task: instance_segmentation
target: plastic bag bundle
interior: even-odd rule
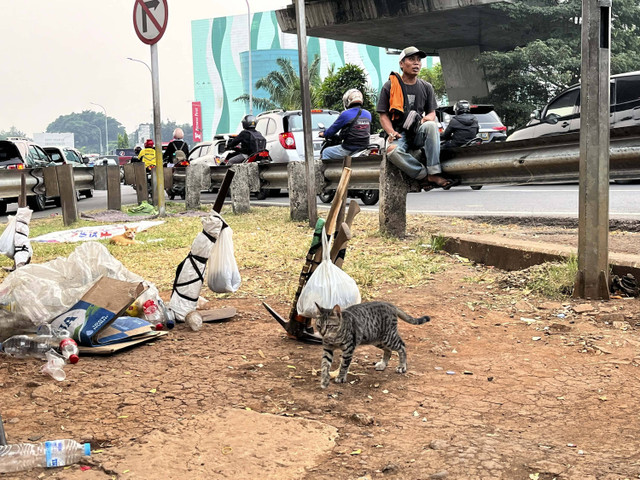
[[[330,257],[331,244],[328,240],[323,227],[322,238],[323,258],[320,264],[313,273],[302,290],[297,303],[297,310],[300,315],[306,317],[317,317],[319,314],[316,303],[323,308],[331,309],[336,305],[345,308],[361,302],[361,298],[358,286],[348,274],[331,262]]]
[[[231,293],[236,291],[242,282],[235,258],[232,234],[234,234],[229,226],[221,231],[218,240],[212,247],[209,259],[209,267],[207,279],[208,286],[213,292],[220,293]]]
[[[213,246],[219,237],[224,222],[217,212],[213,212],[212,215],[202,220],[203,231],[197,235],[192,244],[190,252],[177,268],[172,295],[168,307],[176,316],[177,320],[184,321],[186,314],[197,308],[197,303],[204,279],[205,267]]]
[[[14,258],[15,247],[14,243],[14,239],[16,228],[16,220],[14,216],[9,216],[7,224],[4,231],[0,236],[0,253],[12,259]]]
[[[14,244],[15,248],[14,259],[16,266],[28,264],[31,259],[33,251],[29,237],[29,224],[33,213],[31,209],[27,207],[22,207],[17,209],[15,228]]]

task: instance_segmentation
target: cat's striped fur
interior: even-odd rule
[[[407,322],[418,326],[431,320],[429,316],[413,318],[397,307],[389,303],[383,302],[367,302],[354,305],[343,310],[337,305],[332,309],[324,309],[316,304],[320,314],[316,321],[316,327],[323,339],[324,348],[321,369],[321,387],[326,389],[330,380],[330,369],[333,359],[334,349],[342,349],[342,359],[339,373],[335,380],[336,384],[346,382],[347,375],[354,351],[358,345],[365,344],[375,345],[384,351],[383,359],[375,365],[376,370],[385,370],[393,351],[397,351],[399,355],[399,365],[396,370],[399,373],[406,373],[406,351],[404,342],[398,333],[397,324],[398,317]]]

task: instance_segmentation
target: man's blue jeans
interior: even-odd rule
[[[333,146],[327,147],[322,151],[322,159],[342,159],[347,156],[352,155],[353,151],[345,149],[342,145],[337,145]]]
[[[436,175],[441,173],[440,160],[440,141],[437,123],[433,121],[427,121],[420,126],[412,145],[408,145],[406,138],[406,132],[403,132],[401,138],[391,143],[388,148],[395,145],[397,147],[387,155],[388,160],[410,177],[417,180],[422,180],[428,175]],[[426,156],[426,165],[420,162],[414,155],[419,155],[420,148],[423,148]]]

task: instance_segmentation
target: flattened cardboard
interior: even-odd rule
[[[78,302],[66,312],[54,319],[51,323],[52,328],[64,328],[70,331],[73,337],[79,345],[89,347],[97,345],[96,338],[99,332],[110,325],[114,320],[125,312],[128,307],[145,289],[143,282],[135,283],[122,281],[103,276],[102,275]]]
[[[96,344],[103,345],[107,345],[135,339],[139,336],[144,335],[154,330],[151,323],[146,320],[136,317],[122,316],[117,318],[107,326],[99,331],[94,338]]]
[[[198,310],[198,313],[202,316],[203,322],[213,322],[229,320],[236,315],[236,308],[232,307],[226,307],[226,308],[206,310]]]
[[[79,351],[81,355],[89,354],[104,355],[109,355],[136,345],[156,339],[169,333],[166,331],[152,331],[135,338],[134,340],[107,345],[91,347],[79,346]]]

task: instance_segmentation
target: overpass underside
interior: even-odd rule
[[[498,4],[511,4],[512,0],[305,0],[307,35],[397,49],[413,45],[432,55],[440,55],[449,98],[452,102],[462,98],[482,97],[488,95],[488,87],[482,72],[477,68],[473,59],[481,52],[487,50],[504,50],[526,43],[535,36],[535,32],[507,32],[505,27],[508,23],[505,12],[491,7]],[[278,24],[285,33],[297,33],[294,3],[285,9],[277,11]]]

